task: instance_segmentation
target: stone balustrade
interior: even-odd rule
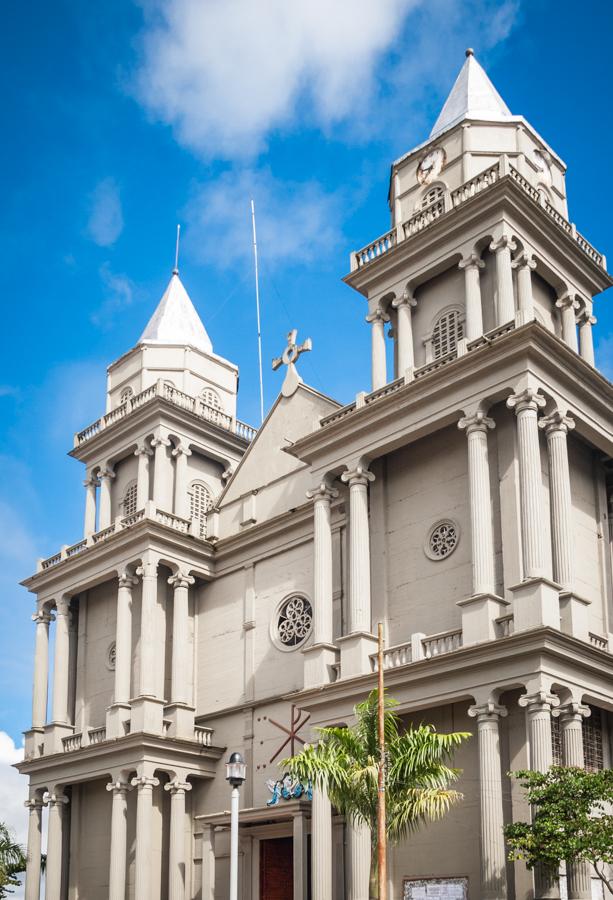
[[[609,642],[607,637],[596,634],[590,631],[588,635],[590,644],[595,647],[604,651],[608,651],[609,647]]]
[[[462,647],[462,629],[452,629],[447,631],[428,636],[419,633],[413,634],[408,642],[389,647],[384,650],[384,670],[391,670],[421,660],[428,659],[455,651]],[[378,659],[377,654],[373,652],[370,656],[370,667],[372,672],[376,672],[378,668]]]
[[[73,447],[80,447],[105,429],[128,416],[146,404],[160,398],[234,434],[247,442],[252,440],[258,430],[214,407],[209,406],[200,399],[195,398],[160,380],[154,385],[141,392],[106,414],[83,430],[75,434]]]
[[[503,156],[500,161],[466,182],[451,192],[451,204],[446,204],[443,198],[413,215],[398,229],[393,229],[370,243],[361,249],[351,254],[350,263],[352,272],[372,263],[403,242],[430,227],[438,220],[454,213],[456,209],[478,194],[489,189],[504,177],[509,177],[552,219],[561,230],[573,239],[584,253],[597,265],[606,270],[606,259],[583,236],[578,233],[573,223],[568,222],[528,181],[516,168],[509,164],[508,158]]]
[[[204,726],[195,725],[194,728],[194,738],[201,746],[212,747],[214,729]]]

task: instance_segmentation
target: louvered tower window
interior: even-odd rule
[[[600,709],[591,706],[591,715],[583,721],[582,731],[585,769],[593,772],[602,770],[604,767],[603,750],[603,730],[602,715]]]
[[[438,359],[456,350],[458,342],[464,335],[464,328],[458,310],[451,310],[440,316],[434,327],[432,335],[432,351],[434,359]]]
[[[206,514],[212,503],[212,495],[208,488],[203,482],[196,481],[191,484],[189,493],[190,501],[190,518],[197,518],[200,522],[200,537],[206,537]]]
[[[120,397],[120,404],[126,403],[133,395],[133,389],[130,387],[125,387],[122,391]]]
[[[123,515],[126,516],[133,515],[137,510],[137,482],[133,481],[127,487],[123,499]]]
[[[444,189],[440,185],[432,188],[425,194],[421,201],[421,208],[424,209],[443,198],[444,194]]]
[[[199,398],[202,400],[203,404],[214,409],[219,410],[223,409],[220,398],[217,392],[211,388],[207,388],[202,391]]]

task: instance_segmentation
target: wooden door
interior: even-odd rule
[[[293,900],[293,837],[270,839],[260,841],[260,900]]]

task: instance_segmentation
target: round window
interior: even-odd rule
[[[441,560],[449,556],[456,548],[459,541],[459,526],[455,521],[448,519],[437,522],[430,530],[424,548],[427,556],[431,559],[436,561]]]
[[[279,648],[285,650],[291,650],[303,645],[311,633],[313,618],[312,605],[308,599],[302,595],[295,594],[283,600],[278,609],[273,624],[273,640]]]

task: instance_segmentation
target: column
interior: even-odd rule
[[[194,715],[194,707],[190,704],[189,679],[191,672],[192,651],[189,642],[189,613],[188,598],[189,586],[194,584],[195,578],[180,572],[168,578],[168,582],[173,588],[173,627],[171,673],[171,708],[169,715],[176,736],[193,737]]]
[[[524,251],[512,262],[512,267],[516,269],[517,273],[518,305],[518,325],[523,325],[535,319],[534,306],[534,300],[532,286],[532,272],[536,267],[536,263],[528,252]]]
[[[48,823],[47,852],[45,876],[45,900],[60,900],[62,879],[62,851],[64,816],[64,806],[70,801],[59,789],[50,793],[47,801],[48,807]]]
[[[369,897],[369,888],[370,870],[372,849],[370,829],[362,823],[347,822],[346,829],[347,852],[348,856],[346,870],[347,885],[346,894],[347,900],[364,900]]]
[[[385,386],[387,382],[386,347],[385,338],[385,324],[390,318],[379,308],[366,317],[366,321],[370,323],[372,327],[371,334],[371,355],[372,377],[372,391],[376,390]]]
[[[133,453],[138,459],[137,478],[137,509],[140,510],[144,509],[146,504],[149,499],[149,482],[150,478],[149,473],[149,462],[152,452],[146,444],[142,442]]]
[[[65,596],[56,602],[55,648],[54,655],[54,670],[52,708],[52,723],[68,724],[68,693],[69,671],[69,632],[70,598]]]
[[[504,823],[503,810],[502,779],[499,730],[499,718],[507,715],[506,708],[490,701],[482,705],[471,706],[468,711],[469,715],[477,719],[479,755],[480,797],[481,871],[481,891],[478,895],[485,900],[507,900],[506,858],[503,828]]]
[[[588,707],[576,702],[569,702],[554,712],[559,714],[562,748],[563,765],[584,768],[583,731],[583,719],[589,716],[591,711]],[[588,900],[592,897],[591,886],[591,875],[589,863],[580,862],[571,865],[567,864],[567,884],[569,900]]]
[[[472,253],[458,263],[459,268],[464,270],[465,280],[466,337],[469,342],[483,335],[483,324],[480,279],[480,269],[484,268],[485,264],[478,254]]]
[[[472,415],[462,418],[458,424],[459,429],[466,431],[468,443],[468,465],[470,502],[473,584],[473,594],[495,594],[494,549],[487,431],[495,427],[494,421],[486,416],[481,410]]]
[[[135,868],[135,887],[134,900],[150,900],[151,894],[151,888],[150,879],[152,866],[151,853],[152,799],[153,788],[159,785],[159,780],[152,777],[140,776],[132,779],[131,785],[137,788],[136,837]]]
[[[83,482],[86,489],[84,530],[84,537],[88,537],[96,531],[96,490],[99,485],[98,478],[91,476]]]
[[[174,510],[175,515],[188,519],[189,512],[188,497],[188,484],[187,457],[190,456],[192,451],[187,447],[182,444],[172,451],[172,455],[175,459]]]
[[[132,591],[137,582],[136,578],[124,572],[118,579],[116,633],[114,696],[114,703],[128,703],[131,695],[130,691],[132,652],[131,644],[132,626]]]
[[[304,813],[300,812],[293,816],[293,900],[307,900],[308,874],[307,837],[306,818]]]
[[[326,793],[320,787],[315,787],[313,791],[311,818],[312,867],[311,871],[312,893],[313,900],[332,900],[332,830],[331,805]]]
[[[36,795],[24,804],[29,811],[28,824],[27,855],[27,860],[24,895],[26,900],[39,900],[40,895],[42,816],[43,799]]]
[[[108,467],[99,473],[100,485],[100,499],[99,520],[98,525],[100,531],[110,526],[112,518],[111,485],[113,478],[116,478],[112,468]]]
[[[535,771],[545,772],[552,766],[551,709],[559,704],[559,698],[543,690],[539,690],[534,693],[521,696],[518,701],[520,706],[526,708],[527,713],[528,736],[530,756],[530,768]],[[537,867],[534,872],[535,892],[535,900],[545,900],[559,897],[559,883],[557,875],[541,868]]]
[[[175,780],[165,785],[165,790],[169,791],[171,796],[170,803],[170,829],[169,852],[169,881],[168,900],[186,900],[186,865],[185,842],[185,795],[192,787],[191,783]]]
[[[314,616],[314,644],[324,643],[331,644],[333,640],[333,583],[331,515],[331,501],[338,497],[338,491],[330,488],[323,482],[315,490],[307,492],[307,498],[313,500],[314,512],[314,554],[313,565],[314,569],[313,590]]]
[[[511,255],[517,246],[514,240],[508,235],[503,235],[501,238],[491,243],[489,249],[496,254],[497,316],[497,325],[503,325],[515,319],[515,309]]]
[[[408,370],[415,366],[412,321],[412,308],[416,306],[417,302],[407,289],[402,295],[393,301],[392,306],[397,309],[397,320],[398,336],[397,340],[398,354],[397,376],[402,378]]]
[[[106,785],[106,790],[112,792],[110,866],[109,877],[109,900],[125,900],[126,892],[127,833],[127,793],[133,788],[127,783],[119,780]]]
[[[587,304],[578,315],[579,337],[579,351],[582,358],[592,366],[594,366],[595,362],[593,338],[592,326],[596,323],[596,319],[591,313],[591,302],[588,308]]]
[[[552,414],[541,419],[539,425],[546,433],[549,459],[551,523],[553,558],[553,575],[556,582],[561,585],[564,591],[572,591],[574,584],[574,543],[572,523],[572,505],[567,443],[567,432],[576,425],[571,418],[556,410]]]
[[[350,503],[349,544],[350,569],[348,633],[371,631],[371,615],[370,552],[368,503],[368,483],[374,481],[374,474],[359,464],[353,471],[347,471],[341,475],[341,480],[349,485]]]
[[[31,617],[36,626],[32,715],[32,728],[42,728],[46,722],[48,687],[49,653],[49,623],[55,620],[54,616],[43,608]]]
[[[568,293],[556,301],[556,307],[561,310],[562,326],[562,339],[573,351],[578,352],[575,311],[578,305],[574,297]]]
[[[541,466],[537,416],[538,410],[545,405],[545,398],[530,387],[508,398],[507,406],[515,411],[517,419],[517,429],[519,464],[521,525],[522,534],[523,570],[525,579],[543,576],[545,567],[543,539]]]
[[[155,685],[156,647],[156,621],[158,580],[157,575],[158,561],[146,561],[137,571],[142,577],[141,616],[140,645],[140,674],[139,695],[144,696],[155,696],[156,692]]]
[[[165,481],[169,478],[168,457],[167,459],[166,447],[170,446],[170,442],[167,438],[157,437],[151,440],[151,445],[154,449],[153,501],[158,508],[163,505],[163,501],[165,494]]]

